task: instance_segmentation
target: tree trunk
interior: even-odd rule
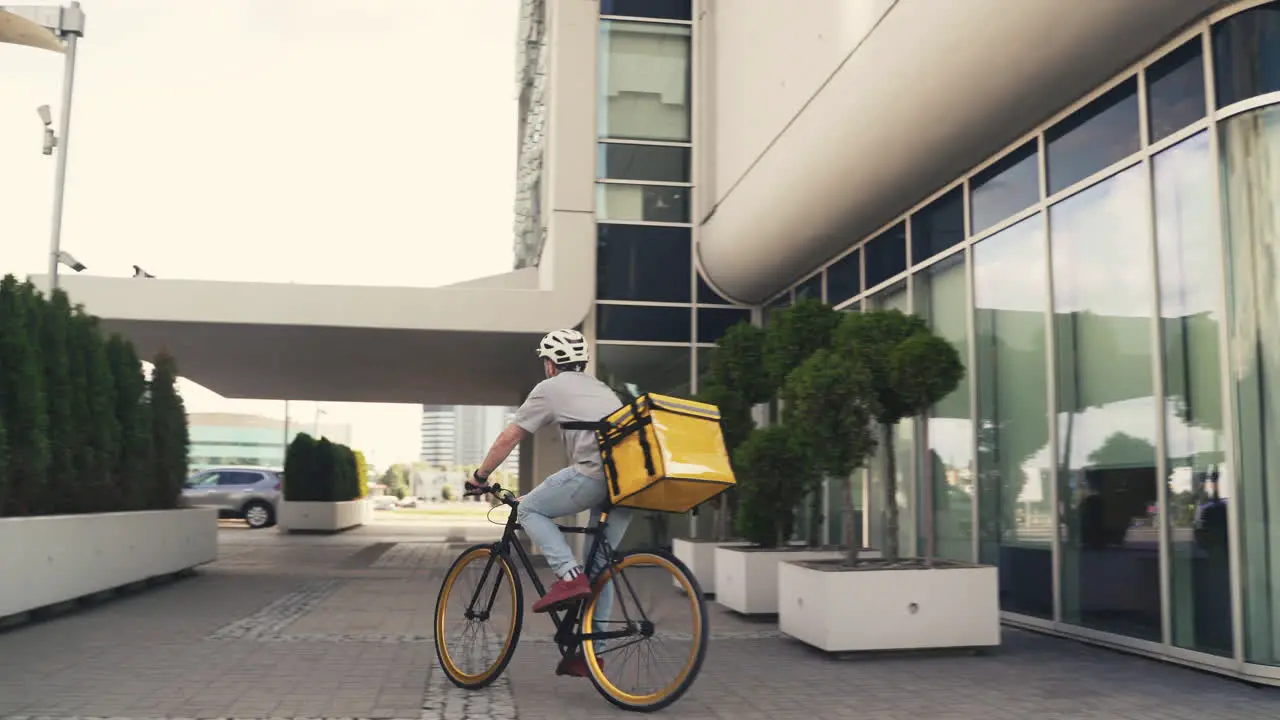
[[[896,460],[894,440],[894,429],[892,425],[882,423],[880,427],[881,437],[881,445],[885,454],[883,486],[883,494],[884,546],[882,550],[884,559],[891,561],[898,560],[898,532],[899,521],[896,497]]]
[[[851,477],[844,480],[841,495],[842,499],[844,519],[843,528],[843,542],[847,555],[847,564],[856,565],[861,545],[861,538],[856,535],[856,511],[853,494],[853,482]]]
[[[824,544],[821,532],[823,519],[822,508],[822,492],[823,488],[820,484],[811,496],[811,502],[809,515],[808,544],[811,547],[818,547]]]
[[[728,539],[728,533],[730,514],[730,509],[728,499],[726,495],[722,493],[716,500],[714,507],[714,511],[712,535],[712,540],[718,542],[722,542]]]

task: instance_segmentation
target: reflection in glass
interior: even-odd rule
[[[751,323],[751,313],[750,309],[726,308],[698,308],[697,313],[697,342],[710,344],[718,341],[732,326],[742,322]]]
[[[913,264],[918,264],[963,241],[965,237],[964,218],[964,188],[961,184],[911,215],[911,243],[912,249],[911,260]]]
[[[1238,485],[1242,580],[1244,594],[1245,660],[1280,665],[1280,471],[1280,404],[1277,385],[1280,378],[1280,258],[1280,146],[1280,106],[1271,106],[1229,118],[1220,127],[1224,206],[1229,272],[1228,309],[1229,347],[1233,353],[1231,370],[1235,393],[1240,464]]]
[[[1161,636],[1160,582],[1156,463],[1156,405],[1153,391],[1151,346],[1153,286],[1146,207],[1148,187],[1142,166],[1135,166],[1050,208],[1058,412],[1058,488],[1064,534],[1061,549],[1063,619],[1070,623],[1157,641]]]
[[[1222,108],[1237,102],[1271,92],[1280,91],[1280,3],[1274,2],[1229,17],[1216,24],[1211,31],[1217,107]]]
[[[1198,35],[1155,62],[1146,70],[1149,126],[1150,141],[1154,143],[1195,122],[1205,116],[1205,97],[1202,39]]]
[[[1214,194],[1215,190],[1208,132],[1202,132],[1154,156],[1154,197],[1163,344],[1167,503],[1173,643],[1177,646],[1229,656],[1233,649],[1225,496],[1220,489],[1230,485],[1222,414],[1219,351],[1221,267]]]
[[[601,143],[598,147],[598,177],[603,179],[668,182],[690,182],[690,148],[678,146]]]
[[[827,269],[827,300],[829,304],[836,305],[853,297],[861,292],[861,269],[860,260],[861,250],[855,250],[830,265]]]
[[[906,238],[906,222],[901,222],[867,242],[863,248],[865,263],[866,288],[870,289],[904,271],[907,265]]]
[[[998,565],[1001,609],[1044,618],[1053,617],[1052,541],[1055,524],[1052,497],[1047,405],[1046,312],[1049,304],[1043,214],[1037,214],[985,239],[973,246],[976,367],[971,372],[978,389],[977,411],[980,562]]]
[[[680,25],[602,20],[600,24],[600,92],[604,95],[598,105],[598,128],[601,137],[628,139],[688,142],[690,138],[690,59],[691,27]]]
[[[978,233],[1034,205],[1040,198],[1038,145],[1036,140],[1031,140],[973,176],[970,181],[971,227],[973,233]]]
[[[702,304],[725,305],[734,305],[731,301],[725,298],[715,291],[705,280],[700,270],[697,275],[697,286],[696,299],[698,303]]]
[[[969,391],[969,376],[967,371],[957,388],[934,407],[927,420],[925,435],[927,442],[921,481],[931,483],[933,516],[924,520],[933,524],[934,555],[941,558],[968,561],[973,560],[973,512],[974,494],[972,428]],[[963,363],[968,363],[967,287],[965,256],[961,253],[947,258],[919,273],[914,277],[915,313],[927,319],[933,331],[956,347]]]
[[[1048,190],[1051,195],[1064,189],[1115,163],[1140,149],[1140,128],[1136,78],[1130,77],[1046,131]]]
[[[602,15],[612,15],[661,19],[691,20],[692,0],[600,0],[600,11]]]
[[[799,283],[795,288],[795,300],[797,301],[808,298],[822,300],[822,285],[823,277],[821,271]]]
[[[601,182],[597,187],[597,217],[602,220],[644,222],[685,223],[689,221],[689,188],[668,186],[628,185]]]
[[[597,304],[597,338],[601,340],[614,340],[691,343],[692,326],[691,307],[646,306]]]
[[[917,553],[917,514],[918,510],[915,465],[915,418],[906,418],[893,427],[895,460],[897,473],[897,501],[899,509],[899,531],[898,536],[899,550],[902,556],[909,557]],[[884,530],[883,511],[885,504],[883,476],[886,460],[883,447],[877,447],[870,484],[870,525],[872,546],[878,549],[883,547]],[[872,309],[883,310],[896,309],[904,313],[910,313],[910,299],[906,281],[900,281],[876,294],[869,302]]]
[[[669,302],[688,302],[691,294],[690,277],[692,260],[690,249],[690,229],[680,227],[644,226],[600,223],[597,227],[597,299]]]

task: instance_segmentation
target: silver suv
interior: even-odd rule
[[[208,468],[193,475],[186,481],[182,494],[182,503],[187,506],[210,506],[218,508],[219,517],[243,519],[250,528],[259,529],[275,525],[282,484],[282,475],[279,471],[267,468],[237,466]]]

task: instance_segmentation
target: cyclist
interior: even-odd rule
[[[557,579],[533,606],[534,612],[550,612],[590,596],[591,590],[587,576],[553,519],[591,510],[590,526],[595,527],[608,500],[603,463],[594,432],[587,430],[561,430],[561,437],[570,465],[553,474],[519,501],[517,520],[542,551]],[[621,401],[610,387],[585,371],[590,355],[585,337],[578,331],[569,329],[550,332],[541,339],[536,353],[542,360],[546,378],[538,384],[515,414],[512,424],[503,430],[467,484],[472,491],[484,489],[491,474],[523,440],[550,423],[597,421],[618,409]],[[609,514],[605,537],[612,548],[620,543],[632,516],[627,508],[613,508]],[[582,677],[589,675],[581,653],[562,661],[556,673]],[[607,621],[612,608],[613,590],[611,582],[601,593],[596,606],[596,617]],[[596,557],[593,569],[597,573],[606,566],[606,557]]]

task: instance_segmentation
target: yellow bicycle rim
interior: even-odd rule
[[[448,602],[461,571],[475,561],[486,562],[493,553],[492,548],[474,548],[454,564],[444,581],[441,597],[435,620],[435,638],[443,668],[447,674],[461,683],[468,684],[478,683],[488,680],[498,669],[502,660],[509,651],[515,636],[516,613],[520,611],[516,596],[516,580],[509,565],[502,558],[498,558],[494,564],[500,574],[498,578],[505,578],[513,610],[511,619],[502,648],[495,658],[493,664],[481,672],[473,674],[466,673],[457,665],[451,655],[445,639],[446,616],[448,609]]]

